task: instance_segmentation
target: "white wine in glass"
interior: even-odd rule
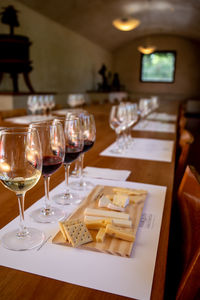
[[[4,186],[10,190],[16,193],[19,205],[20,219],[19,229],[6,233],[2,238],[2,246],[11,250],[27,250],[38,246],[43,242],[45,237],[44,233],[34,228],[26,227],[24,217],[24,203],[25,193],[33,187],[37,183],[41,176],[42,166],[42,151],[39,136],[37,130],[25,128],[11,128],[0,131],[0,179]]]

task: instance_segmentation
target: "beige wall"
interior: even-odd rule
[[[66,99],[66,93],[79,92],[84,92],[96,88],[97,84],[102,78],[98,75],[98,71],[104,62],[110,70],[112,66],[112,55],[107,51],[103,49],[72,31],[67,29],[21,4],[15,1],[2,0],[0,8],[12,5],[19,11],[18,17],[20,23],[20,27],[15,28],[15,34],[20,34],[28,36],[33,43],[30,48],[30,57],[33,62],[33,70],[30,74],[31,81],[34,88],[37,92],[41,92],[56,91]],[[5,90],[12,91],[12,83],[7,73],[0,86],[0,91]],[[19,87],[20,91],[28,91],[21,75],[19,77]],[[0,24],[0,33],[9,33],[9,27],[4,24]]]
[[[156,35],[151,37],[151,42],[156,45],[158,50],[174,50],[177,52],[176,61],[176,65],[175,82],[170,84],[162,83],[144,83],[140,82],[140,54],[136,48],[145,41],[145,38],[135,40],[119,49],[114,52],[114,68],[116,72],[119,72],[121,81],[125,85],[127,90],[136,98],[140,96],[152,95],[159,95],[164,98],[165,97],[173,99],[185,99],[189,97],[196,97],[200,96],[200,60],[199,56],[200,52],[200,44],[198,44],[193,41],[178,37],[161,35]]]

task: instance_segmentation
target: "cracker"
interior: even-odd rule
[[[70,243],[71,243],[73,247],[77,247],[83,244],[93,241],[92,237],[90,233],[85,225],[83,221],[79,220],[74,220],[74,222],[71,222],[69,225],[66,221],[63,225],[64,230]]]

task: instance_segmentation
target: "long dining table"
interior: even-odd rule
[[[111,157],[99,155],[102,151],[115,141],[115,133],[109,126],[109,114],[111,106],[110,103],[96,105],[89,105],[84,108],[95,115],[96,127],[96,141],[92,149],[85,156],[85,166],[106,168],[131,171],[127,181],[141,183],[163,186],[167,187],[157,253],[151,293],[151,299],[157,300],[162,299],[164,295],[166,268],[167,262],[168,244],[171,212],[173,196],[173,188],[175,169],[176,148],[177,138],[177,122],[175,123],[176,127],[175,133],[146,131],[132,131],[132,136],[136,138],[148,138],[174,141],[174,145],[172,159],[170,162],[128,158]],[[116,299],[129,299],[126,297],[66,282],[61,281],[3,266],[0,267],[0,300],[6,300],[25,299],[29,300],[42,299],[52,299],[56,300],[67,299],[73,300],[74,299]],[[18,216],[18,205],[16,195],[7,189],[2,185],[0,185],[0,228],[2,228],[12,220]],[[44,196],[44,188],[43,179],[41,178],[35,187],[26,193],[25,208],[29,207],[40,198]],[[161,102],[158,111],[178,116],[179,103],[171,101]],[[54,188],[64,180],[64,167],[62,166],[56,173],[51,176],[50,189]],[[13,124],[8,122],[2,122],[1,126],[13,126]],[[87,270],[85,270],[85,276],[87,276]],[[34,261],[34,254],[32,258]]]

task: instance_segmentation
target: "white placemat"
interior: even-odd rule
[[[170,140],[151,139],[141,138],[134,138],[133,141],[128,148],[124,150],[120,153],[116,153],[115,150],[117,146],[116,142],[112,144],[102,152],[101,151],[100,155],[105,156],[115,157],[126,158],[130,158],[148,160],[158,161],[171,162],[174,144],[174,142]]]
[[[66,113],[70,110],[68,109],[62,109],[58,110],[54,110],[52,113],[58,115],[66,115]]]
[[[156,112],[151,114],[146,118],[152,120],[156,120],[170,122],[176,122],[177,118],[177,115],[164,113],[156,113]]]
[[[85,168],[84,169],[84,173],[87,177],[96,178],[106,179],[110,180],[114,180],[125,181],[131,173],[131,171],[125,170],[117,170],[105,168],[87,167]]]
[[[11,118],[4,119],[4,121],[13,123],[18,124],[29,124],[35,122],[51,120],[55,118],[56,117],[51,116],[35,115],[26,115],[28,116],[23,116]]]
[[[160,121],[141,120],[143,121],[141,121],[133,127],[133,130],[140,131],[147,131],[160,132],[164,132],[175,133],[176,128],[175,125],[175,124],[159,122]]]
[[[143,184],[131,182],[124,182],[92,179],[92,183],[96,184],[116,186],[131,188],[145,189],[149,192],[145,203],[141,225],[138,230],[132,253],[130,258],[126,258],[90,251],[52,244],[51,239],[38,251],[36,249],[18,252],[5,249],[0,245],[0,261],[1,265],[12,268],[67,282],[116,294],[142,300],[150,299],[155,264],[158,244],[166,191],[166,187]],[[53,236],[58,232],[58,224],[41,224],[33,222],[29,216],[32,210],[42,206],[43,198],[32,206],[25,212],[27,225],[38,228],[44,231],[47,237],[50,235]],[[16,227],[18,223],[18,217],[0,231],[0,238],[6,232]],[[58,193],[63,189],[64,185],[63,183],[50,192],[51,196]],[[70,213],[77,207],[73,206],[64,207],[66,214]]]

